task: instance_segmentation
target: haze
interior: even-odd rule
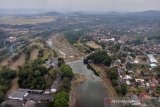
[[[58,11],[95,11],[121,11],[119,12],[138,11],[155,10],[160,10],[160,0],[0,0],[0,8],[3,9],[52,9]]]

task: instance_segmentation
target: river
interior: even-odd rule
[[[104,107],[104,97],[108,96],[107,95],[107,94],[104,87],[103,86],[103,85],[100,78],[96,75],[95,75],[93,71],[87,68],[87,67],[88,66],[83,64],[83,60],[79,60],[71,62],[69,64],[72,68],[74,73],[77,73],[85,75],[87,78],[87,80],[81,84],[80,83],[77,87],[77,91],[78,97],[77,95],[76,106],[74,107]]]

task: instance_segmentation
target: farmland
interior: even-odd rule
[[[0,24],[4,24],[17,25],[30,24],[34,24],[32,25],[40,23],[46,23],[51,22],[56,20],[54,18],[50,16],[36,17],[32,18],[34,17],[28,17],[30,18],[26,17],[18,17],[10,16],[6,16],[4,17],[0,17]]]

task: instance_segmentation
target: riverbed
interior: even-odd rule
[[[77,95],[76,106],[74,107],[104,107],[104,97],[107,97],[107,94],[105,88],[104,88],[100,78],[98,77],[100,76],[95,75],[93,71],[88,68],[87,65],[83,64],[83,60],[79,60],[75,61],[68,63],[72,68],[74,73],[78,73],[79,74],[85,75],[87,79],[86,81],[82,83],[77,86]]]

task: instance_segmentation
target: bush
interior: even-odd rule
[[[69,107],[68,103],[69,99],[69,95],[64,91],[57,93],[55,96],[54,100],[53,107]]]
[[[60,70],[62,73],[62,78],[66,78],[65,77],[69,79],[70,80],[72,80],[73,76],[72,68],[68,65],[65,64],[61,66]]]

